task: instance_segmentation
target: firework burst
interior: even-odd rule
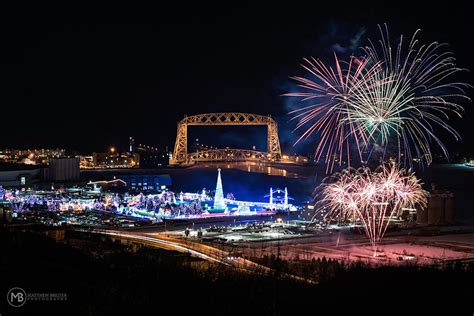
[[[314,80],[302,77],[292,77],[304,91],[284,94],[287,96],[299,97],[304,102],[313,103],[289,113],[293,115],[292,120],[298,120],[295,130],[300,130],[306,128],[296,142],[296,144],[318,132],[321,139],[316,149],[316,156],[318,160],[324,155],[328,170],[333,168],[335,161],[341,161],[347,158],[350,162],[350,142],[355,140],[358,148],[368,145],[363,128],[358,122],[347,119],[355,94],[368,86],[366,79],[372,76],[372,73],[378,70],[380,65],[376,62],[372,66],[368,66],[368,59],[351,57],[349,62],[340,61],[334,53],[335,67],[329,67],[319,60],[313,58],[304,60],[302,67],[313,76]],[[359,150],[359,158],[363,158]]]
[[[336,59],[335,70],[316,59],[305,59],[303,66],[311,79],[300,77],[293,77],[303,91],[285,94],[288,96],[299,97],[301,101],[311,104],[290,113],[298,122],[296,130],[305,129],[297,142],[309,137],[315,133],[319,134],[319,144],[316,149],[316,158],[319,160],[323,154],[330,171],[336,160],[340,163],[345,159],[350,162],[349,148],[352,141],[357,148],[360,160],[367,160],[375,145],[382,146],[386,150],[389,146],[397,148],[398,158],[403,164],[411,166],[414,157],[418,157],[421,164],[432,162],[431,143],[437,144],[448,158],[448,152],[440,139],[436,134],[436,127],[445,130],[459,140],[461,136],[446,122],[452,113],[460,118],[464,108],[458,103],[468,99],[465,89],[471,86],[465,83],[452,81],[453,74],[466,70],[457,67],[452,53],[446,50],[447,44],[432,43],[424,46],[417,39],[418,30],[406,44],[402,35],[393,49],[389,39],[388,29],[385,24],[385,28],[380,27],[381,39],[375,44],[370,41],[370,45],[362,48],[364,57],[359,58],[353,57],[346,63]]]
[[[348,168],[325,179],[319,187],[322,198],[318,201],[318,209],[327,211],[326,219],[342,221],[349,221],[363,225],[365,232],[371,243],[375,255],[377,250],[377,246],[382,239],[393,217],[404,209],[425,208],[427,204],[427,198],[428,192],[422,189],[420,182],[410,170],[400,169],[395,163],[381,165],[374,173],[369,168]]]
[[[387,25],[379,26],[381,38],[377,44],[372,43],[363,49],[370,63],[379,65],[382,69],[368,79],[368,87],[359,94],[370,107],[356,105],[350,108],[354,119],[361,123],[367,134],[374,142],[380,141],[382,146],[386,146],[393,142],[397,145],[399,162],[404,157],[403,162],[410,165],[412,160],[415,156],[419,157],[422,164],[432,162],[431,143],[438,144],[447,159],[449,154],[441,140],[435,133],[436,126],[448,132],[458,141],[462,138],[447,122],[450,113],[460,118],[464,108],[458,103],[463,100],[470,100],[466,95],[465,89],[471,86],[467,84],[451,80],[454,74],[467,70],[456,67],[454,54],[447,50],[447,45],[434,42],[427,45],[421,44],[417,38],[418,29],[406,44],[402,35],[399,39],[398,43],[393,49],[391,44]],[[376,85],[377,81],[384,84]]]

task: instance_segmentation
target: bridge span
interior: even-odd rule
[[[176,165],[193,163],[199,161],[227,161],[231,160],[236,161],[248,160],[261,161],[279,161],[282,157],[281,149],[278,134],[278,127],[276,122],[270,115],[266,116],[248,113],[242,113],[233,112],[229,113],[211,113],[186,116],[178,123],[177,130],[177,135],[172,158],[169,163]],[[257,151],[241,149],[220,149],[188,154],[188,139],[187,132],[188,126],[267,126],[267,153]]]

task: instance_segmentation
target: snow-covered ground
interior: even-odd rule
[[[328,241],[328,240],[305,242],[301,242],[296,240],[292,243],[287,243],[277,246],[274,244],[260,245],[260,247],[249,247],[244,251],[251,256],[256,256],[273,254],[275,255],[279,252],[280,256],[286,259],[291,259],[296,258],[309,260],[320,258],[355,261],[358,260],[371,263],[385,263],[396,264],[410,262],[420,264],[431,264],[444,261],[474,259],[474,234],[455,234],[451,235],[447,235],[427,237],[415,237],[408,241],[403,237],[387,237],[377,249],[377,255],[375,258],[372,247],[366,238],[361,237],[348,240],[337,239]]]

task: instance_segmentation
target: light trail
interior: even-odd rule
[[[228,252],[222,250],[208,245],[195,243],[190,241],[185,242],[161,235],[157,236],[148,236],[142,233],[123,233],[118,231],[102,230],[97,229],[89,230],[78,228],[76,231],[106,235],[114,237],[127,239],[147,245],[168,250],[172,250],[187,254],[211,262],[221,264],[251,273],[262,272],[270,273],[275,271],[270,268],[241,257],[230,257]],[[281,276],[296,281],[312,284],[316,284],[317,282],[294,275],[286,273],[280,273]]]
[[[75,229],[78,231],[84,232],[101,234],[123,238],[129,239],[137,241],[143,241],[152,243],[157,244],[163,248],[170,250],[187,253],[193,256],[209,261],[221,263],[226,263],[216,259],[203,253],[183,246],[177,243],[152,237],[144,236],[140,235],[136,233],[121,233],[116,231],[98,230],[91,230]]]

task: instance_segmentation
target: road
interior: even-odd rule
[[[241,257],[236,257],[224,250],[200,243],[173,237],[160,233],[150,234],[134,232],[97,229],[90,229],[76,228],[76,231],[105,235],[124,240],[132,241],[147,246],[189,254],[191,256],[199,258],[213,263],[220,264],[243,271],[253,273],[271,273],[275,272],[270,268]],[[300,282],[315,284],[316,282],[292,274],[280,273],[281,276],[287,278]]]

